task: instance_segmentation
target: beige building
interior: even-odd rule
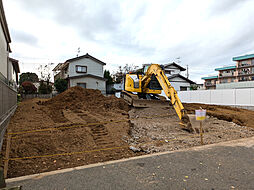
[[[216,89],[216,84],[218,80],[218,76],[209,76],[207,77],[202,77],[201,79],[205,80],[204,84],[204,88],[207,90]]]
[[[215,88],[222,89],[243,88],[254,88],[254,54],[249,54],[247,55],[233,57],[233,61],[236,61],[235,65],[220,67],[221,68],[217,68],[214,70],[219,72],[218,75],[209,77],[204,77],[201,79],[205,80],[204,85],[205,89],[217,89]]]
[[[237,82],[246,81],[254,81],[254,54],[250,54],[248,55],[241,56],[235,57],[234,56],[233,61],[236,61],[236,80]]]

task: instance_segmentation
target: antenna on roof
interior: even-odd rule
[[[176,60],[176,61],[179,65],[181,62],[181,57],[177,57]]]
[[[80,50],[80,46],[77,51],[77,58],[79,56]]]

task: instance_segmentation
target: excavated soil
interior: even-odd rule
[[[182,130],[179,124],[179,120],[173,108],[157,108],[156,109],[150,108],[139,109],[135,108],[129,111],[131,122],[131,137],[126,140],[135,152],[140,152],[138,151],[149,153],[165,151],[176,150],[201,145],[200,137],[200,133],[190,133],[184,130]],[[249,137],[254,136],[254,129],[244,126],[239,125],[233,122],[227,122],[230,121],[235,121],[238,123],[236,119],[229,120],[229,111],[232,115],[236,115],[244,113],[251,117],[253,113],[252,111],[237,109],[232,109],[229,107],[223,107],[223,112],[220,112],[219,119],[217,118],[208,111],[209,115],[203,123],[203,136],[204,144],[209,144]],[[196,120],[193,110],[197,109],[202,105],[193,105],[189,104],[186,106],[193,129],[200,129],[200,122]]]
[[[140,155],[142,153],[134,153],[128,148],[128,144],[121,139],[129,134],[129,125],[128,121],[116,123],[95,124],[93,123],[121,120],[127,120],[129,107],[124,101],[113,96],[107,97],[103,96],[98,90],[93,90],[74,87],[55,97],[47,101],[43,100],[35,99],[24,101],[18,106],[16,112],[12,118],[8,127],[8,133],[12,133],[26,131],[31,131],[23,134],[12,135],[9,158],[20,158],[34,156],[48,155],[75,152],[103,149],[114,147],[126,147],[113,150],[104,150],[93,152],[89,152],[64,156],[57,156],[45,158],[39,158],[15,160],[10,160],[8,168],[8,178],[72,167],[88,164]],[[2,152],[5,153],[6,143],[6,136]],[[52,128],[52,130],[33,132],[33,130],[42,130]],[[55,130],[58,126],[62,129]]]
[[[74,87],[49,100],[36,99],[28,100],[21,102],[12,118],[8,127],[8,133],[25,132],[20,134],[5,135],[4,143],[2,153],[5,157],[7,137],[11,137],[10,151],[9,158],[18,158],[15,160],[9,160],[8,169],[8,178],[44,172],[66,168],[136,156],[148,153],[163,151],[168,151],[200,145],[200,139],[197,133],[192,134],[179,128],[179,120],[173,108],[131,108],[121,99],[116,98],[115,96],[105,97],[97,90],[84,89],[79,87]],[[208,116],[204,123],[204,143],[208,144],[235,139],[249,137],[254,135],[253,122],[254,112],[246,110],[238,109],[222,106],[212,106],[197,104],[184,104],[188,114],[193,114],[195,109],[203,108],[207,110]],[[199,127],[199,123],[195,121],[194,115],[190,115],[190,117],[193,127]],[[75,153],[68,155],[60,155],[66,153]],[[48,155],[48,157],[39,157],[44,155]],[[115,146],[117,149],[110,149]]]
[[[207,115],[215,117],[220,120],[229,121],[229,122],[233,122],[239,125],[254,128],[254,119],[253,121],[254,115],[254,111],[246,110],[248,109],[243,109],[235,108],[227,106],[210,105],[204,104],[184,104],[184,108],[186,109],[188,113],[193,113],[194,115],[194,111],[201,108],[207,110]]]

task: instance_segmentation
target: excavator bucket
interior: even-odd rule
[[[184,130],[189,131],[187,132],[193,133],[194,131],[194,130],[190,121],[190,120],[189,116],[185,113],[182,118],[179,124],[180,124],[180,127]]]

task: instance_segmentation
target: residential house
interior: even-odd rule
[[[247,55],[233,57],[233,61],[236,61],[235,65],[220,67],[221,68],[217,68],[214,70],[219,72],[217,76],[213,76],[212,80],[211,77],[204,77],[201,79],[205,80],[204,85],[206,89],[225,89],[246,88],[254,88],[254,54],[249,54]],[[216,82],[214,85],[214,81]]]
[[[13,89],[17,90],[18,86],[18,73],[20,73],[19,62],[18,60],[11,58],[9,58],[8,67],[8,73],[9,87],[10,85]]]
[[[174,63],[164,64],[166,65],[161,65],[163,69],[165,74],[167,77],[169,81],[176,91],[186,91],[190,90],[191,85],[197,84],[196,83],[187,78],[182,75],[181,76],[181,72],[186,71],[186,69],[179,65],[173,62]],[[143,67],[147,67],[151,65],[149,64],[143,64]]]
[[[15,111],[17,102],[17,90],[16,86],[17,80],[17,74],[19,71],[18,61],[13,59],[9,58],[9,53],[11,53],[10,45],[11,41],[11,40],[7,23],[4,11],[2,0],[0,0],[0,150],[2,145],[3,137],[5,133],[8,122],[12,114]],[[2,186],[1,181],[0,183],[0,189]]]
[[[85,54],[85,55],[70,59],[67,60],[63,63],[59,63],[53,70],[55,73],[54,78],[55,82],[58,78],[65,79],[68,81],[68,87],[79,86],[90,89],[97,89],[101,91],[104,95],[106,92],[106,80],[103,73],[103,67],[107,64],[103,62],[92,56],[88,54]]]
[[[191,80],[187,78],[182,75],[181,76],[181,72],[186,71],[186,69],[179,65],[173,62],[174,63],[171,63],[164,65],[164,70],[167,77],[172,86],[174,87],[176,91],[185,91],[190,90],[191,85],[197,84]]]
[[[167,75],[165,76],[170,76],[180,74],[180,72],[186,71],[187,70],[174,62],[172,63],[171,63],[163,65],[165,74]]]
[[[4,11],[3,6],[2,0],[0,0],[0,38],[0,79],[6,83],[7,85],[8,83],[8,60],[9,54],[11,51],[10,46],[11,40],[5,15]]]

